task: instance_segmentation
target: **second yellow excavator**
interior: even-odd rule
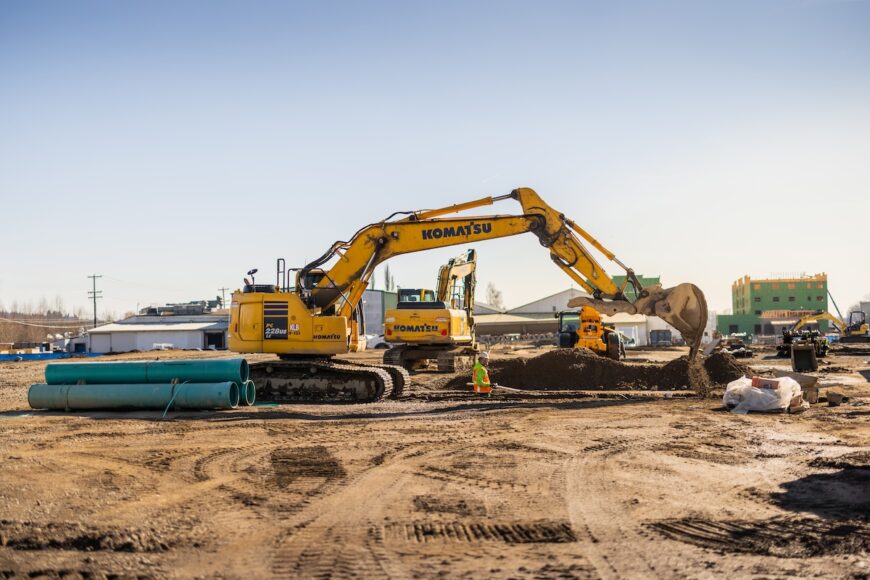
[[[422,370],[429,367],[429,361],[436,361],[437,372],[450,372],[471,366],[477,351],[473,310],[476,279],[476,251],[471,249],[440,267],[436,291],[420,289],[399,289],[397,308],[386,310],[384,317],[384,339],[393,345],[384,353],[383,363],[403,366],[408,370]]]
[[[696,355],[707,319],[706,301],[700,289],[689,283],[664,290],[659,284],[643,288],[635,274],[584,229],[544,202],[533,189],[519,188],[504,196],[487,197],[438,209],[395,213],[383,220],[363,227],[348,240],[335,242],[321,257],[296,270],[294,285],[288,284],[288,271],[280,259],[275,285],[257,285],[252,278],[232,296],[228,348],[238,353],[274,353],[281,359],[251,364],[251,376],[265,395],[277,400],[326,399],[370,401],[399,393],[408,380],[407,370],[397,365],[367,365],[339,360],[334,356],[365,349],[365,323],[360,301],[376,266],[393,256],[461,244],[468,244],[531,232],[548,251],[552,262],[592,296],[584,303],[603,313],[627,312],[658,316],[679,330],[691,347],[690,358]],[[459,217],[440,217],[490,205],[509,198],[520,202],[521,214]],[[619,287],[587,249],[582,239],[626,271],[625,282]],[[624,291],[631,284],[637,298],[631,301]]]
[[[850,312],[848,322],[846,322],[828,312],[822,311],[817,311],[800,319],[792,328],[784,332],[784,334],[788,332],[795,333],[800,331],[806,326],[812,324],[818,324],[819,321],[827,321],[833,324],[836,329],[840,334],[839,342],[844,343],[851,343],[870,342],[870,326],[866,321],[866,314],[862,311],[858,310]]]

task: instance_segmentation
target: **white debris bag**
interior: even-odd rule
[[[744,414],[750,411],[772,411],[785,409],[789,407],[793,399],[801,394],[801,388],[798,382],[793,379],[786,377],[779,378],[774,381],[764,381],[768,384],[773,383],[773,388],[766,387],[762,388],[752,386],[752,380],[746,376],[728,383],[722,402],[735,413]]]

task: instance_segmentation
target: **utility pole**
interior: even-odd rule
[[[87,277],[92,279],[93,285],[93,290],[88,292],[89,296],[93,301],[93,325],[95,329],[97,325],[97,300],[102,298],[102,291],[97,291],[96,286],[96,280],[103,276],[94,274]]]
[[[222,308],[226,308],[225,296],[225,292],[230,289],[229,288],[223,287],[218,289],[221,293],[222,299],[221,306]]]

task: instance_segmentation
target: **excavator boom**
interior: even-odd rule
[[[311,306],[320,308],[321,312],[350,316],[360,299],[376,266],[389,258],[402,254],[517,235],[528,232],[536,235],[540,243],[549,250],[551,261],[593,297],[583,302],[604,313],[627,312],[660,317],[677,329],[691,347],[691,358],[696,355],[707,321],[707,306],[703,293],[696,285],[685,284],[665,289],[660,286],[642,287],[633,270],[625,265],[608,249],[582,228],[546,203],[531,188],[519,188],[504,196],[483,198],[438,209],[407,212],[398,220],[395,213],[385,220],[362,228],[348,242],[336,242],[327,253],[304,267],[297,274],[297,286],[305,295]],[[519,215],[501,215],[443,218],[448,215],[493,204],[506,199],[514,199],[520,203],[523,213]],[[626,282],[619,288],[585,246],[584,240],[626,272]],[[304,288],[306,273],[338,257],[336,261],[314,288]],[[626,297],[625,288],[631,285],[637,298],[632,302]]]

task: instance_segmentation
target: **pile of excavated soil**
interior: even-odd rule
[[[628,364],[603,357],[587,349],[557,349],[535,357],[492,361],[490,368],[490,379],[495,383],[512,387],[535,389],[660,389],[687,387],[705,390],[716,384],[723,384],[749,373],[748,368],[737,362],[729,353],[717,352],[702,361],[698,360],[690,366],[688,358],[684,356],[662,365],[646,364]],[[449,386],[463,387],[467,379],[463,376],[452,380]]]
[[[724,351],[717,351],[704,359],[703,364],[713,384],[719,385],[723,385],[744,376],[752,376],[752,372],[748,366],[738,361],[735,357]]]

